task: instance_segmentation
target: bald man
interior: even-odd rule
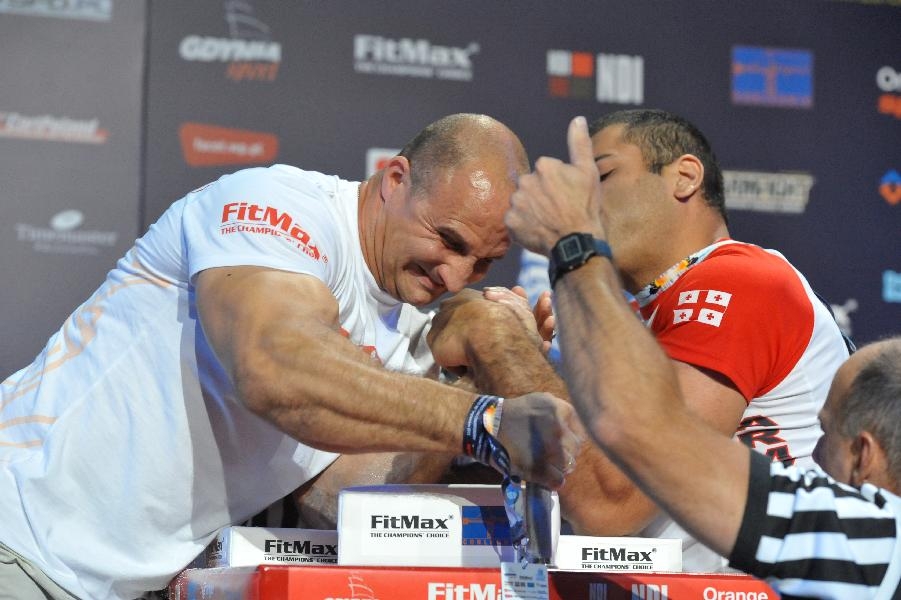
[[[481,279],[492,261],[502,257],[511,243],[502,220],[518,177],[529,168],[519,139],[503,124],[485,115],[459,114],[443,118],[424,129],[378,173],[361,183],[283,165],[239,171],[194,191],[170,207],[109,274],[102,286],[68,319],[33,363],[1,383],[0,401],[0,598],[133,598],[162,587],[207,545],[221,527],[241,522],[320,473],[342,453],[405,451],[456,454],[466,452],[487,463],[492,457],[478,451],[494,436],[509,456],[512,473],[557,488],[580,442],[568,425],[573,413],[563,401],[543,393],[510,400],[480,396],[421,377],[434,365],[425,341],[429,318],[415,308]],[[490,409],[503,420],[482,419]]]

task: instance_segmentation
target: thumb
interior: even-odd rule
[[[582,169],[588,169],[595,170],[595,166],[591,141],[588,131],[588,126],[585,117],[581,116],[573,118],[568,128],[567,137],[570,161],[571,164]]]

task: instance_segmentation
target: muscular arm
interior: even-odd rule
[[[488,393],[515,395],[537,390],[546,391],[563,398],[569,398],[567,386],[541,352],[532,334],[503,307],[470,295],[456,306],[446,303],[448,309],[460,314],[438,313],[432,340],[445,343],[432,345],[438,360],[453,361],[453,355],[448,355],[447,340],[438,339],[439,335],[451,335],[451,328],[460,326],[459,335],[464,351],[456,357],[457,362],[464,360],[480,389]],[[575,471],[567,475],[565,484],[559,491],[562,512],[576,533],[591,535],[628,535],[637,533],[660,512],[658,508],[601,450],[587,439],[577,458]],[[713,372],[705,373],[690,365],[676,362],[675,366],[680,385],[688,400],[686,404],[700,418],[728,437],[735,432],[744,408],[744,400],[728,381]],[[570,355],[566,354],[565,364],[572,364]],[[577,352],[576,360],[585,356]],[[479,325],[470,329],[472,322]]]
[[[241,401],[251,410],[291,436],[315,448],[346,453],[393,451],[458,453],[462,448],[463,424],[476,395],[428,379],[387,371],[370,359],[337,331],[338,304],[326,286],[314,277],[264,268],[243,266],[209,269],[198,274],[196,294],[197,310],[205,335],[233,382]],[[571,427],[574,412],[558,399],[542,393],[508,400],[504,407],[503,426],[497,435],[509,454],[512,472],[555,489],[561,484],[564,466],[577,441]]]
[[[392,484],[416,484],[464,482],[473,483],[473,474],[489,478],[485,483],[499,483],[499,475],[493,469],[476,463],[465,468],[465,479],[457,482],[461,469],[451,465],[455,455],[438,453],[397,453],[344,454],[339,457],[324,471],[294,492],[293,496],[298,508],[302,526],[317,529],[333,529],[337,526],[338,498],[341,489],[353,486]],[[472,392],[471,382],[462,378],[453,385]]]
[[[595,258],[583,267],[563,278],[557,287],[558,318],[563,352],[567,357],[563,368],[573,402],[592,438],[650,496],[693,535],[721,554],[728,555],[734,544],[742,518],[748,489],[749,450],[700,419],[694,410],[689,410],[681,397],[707,385],[701,373],[684,376],[688,365],[674,365],[625,303],[614,271],[608,260]],[[719,421],[725,427],[727,416]],[[732,431],[739,420],[735,416]]]
[[[325,285],[313,277],[254,267],[230,267],[205,270],[197,278],[197,307],[203,329],[220,361],[230,374],[244,405],[293,437],[317,448],[339,452],[391,451],[395,450],[456,452],[462,445],[462,424],[474,396],[425,379],[388,372],[377,365],[337,331],[337,302]]]

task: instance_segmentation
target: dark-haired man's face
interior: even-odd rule
[[[666,202],[667,192],[665,176],[651,173],[647,168],[639,146],[622,140],[624,125],[616,124],[603,129],[592,136],[592,147],[601,183],[601,220],[618,266],[629,288],[630,275],[648,269],[649,251],[661,243],[660,235],[670,224],[667,219],[673,219]],[[636,282],[640,287],[649,281]]]

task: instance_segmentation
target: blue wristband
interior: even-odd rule
[[[489,415],[495,434],[499,428],[499,419],[494,418],[500,414],[503,399],[496,396],[481,395],[474,402],[467,416],[464,427],[463,444],[463,452],[484,464],[494,467],[504,476],[501,485],[504,501],[504,505],[510,526],[511,542],[519,556],[530,562],[538,562],[530,559],[528,548],[528,535],[524,516],[526,499],[521,486],[521,479],[517,476],[511,475],[509,455],[501,443],[491,434],[486,426],[486,414]]]
[[[485,426],[485,413],[496,414],[504,399],[490,395],[479,395],[472,405],[464,423],[463,442],[463,453],[474,458],[481,463],[494,467],[505,475],[509,475],[510,463],[507,451]]]

